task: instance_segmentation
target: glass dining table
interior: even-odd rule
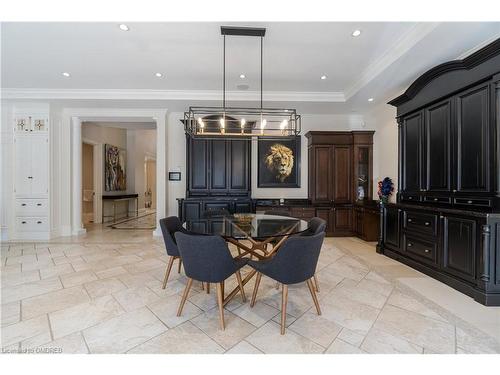
[[[309,230],[309,223],[303,220],[290,217],[257,213],[225,214],[224,213],[218,214],[209,214],[205,219],[198,219],[191,221],[186,221],[184,225],[188,230],[194,233],[204,235],[221,235],[227,242],[236,246],[238,253],[237,258],[248,256],[262,260],[272,257],[279,249],[289,236],[303,233]],[[252,270],[245,277],[242,281],[244,286],[255,275],[256,271]],[[239,292],[237,287],[224,300],[224,306]]]

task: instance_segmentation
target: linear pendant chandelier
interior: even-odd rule
[[[281,108],[263,108],[263,40],[266,30],[265,28],[235,27],[229,27],[221,26],[221,33],[223,40],[223,80],[222,107],[208,107],[190,106],[188,111],[184,112],[184,122],[185,132],[193,137],[224,137],[228,138],[247,137],[290,137],[300,134],[301,126],[301,116],[297,114],[295,109]],[[226,107],[226,36],[260,37],[260,107]]]

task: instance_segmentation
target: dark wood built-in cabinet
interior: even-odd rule
[[[221,225],[221,220],[207,218],[207,212],[224,210],[232,213],[278,211],[287,211],[290,216],[308,220],[316,216],[323,218],[327,223],[327,236],[357,236],[367,241],[377,241],[379,215],[376,203],[372,198],[373,131],[332,131],[316,132],[312,131],[306,134],[309,143],[308,150],[309,173],[308,180],[309,199],[287,199],[284,204],[280,204],[279,200],[251,199],[251,138],[239,139],[219,139],[187,136],[187,175],[186,198],[179,199],[179,217],[184,221],[188,221],[191,229],[206,230],[208,226]]]
[[[356,235],[368,241],[373,241],[377,240],[378,216],[373,214],[376,209],[375,202],[372,201],[372,167],[373,131],[311,131],[305,134],[308,141],[309,200],[316,206],[317,216],[327,221],[327,236],[349,236]]]
[[[399,129],[399,179],[397,204],[388,204],[380,210],[382,222],[378,246],[378,251],[412,266],[471,296],[485,305],[500,305],[500,125],[500,39],[463,60],[449,62],[432,69],[416,80],[404,94],[389,103],[397,107],[397,121]]]
[[[199,138],[194,138],[187,136],[187,156],[188,172],[187,197],[213,196],[249,196],[251,187],[250,176],[251,144],[249,139],[235,140]]]

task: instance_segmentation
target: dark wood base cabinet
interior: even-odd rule
[[[406,204],[390,204],[381,209],[382,225],[377,252],[391,257],[437,279],[466,294],[485,305],[500,306],[500,214],[496,214],[440,208],[431,208]]]

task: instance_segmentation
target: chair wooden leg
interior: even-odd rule
[[[252,296],[250,307],[254,307],[257,294],[262,275],[260,272],[257,272],[256,277],[256,279]]]
[[[321,315],[321,311],[318,299],[316,295],[316,291],[313,280],[311,279],[307,280],[307,282],[310,292],[316,308],[318,316],[319,315]]]
[[[178,273],[182,272],[181,271],[182,262],[182,258],[179,258],[178,269]]]
[[[193,281],[193,279],[189,278],[188,279],[188,280],[182,296],[182,297],[177,313],[178,318],[180,315],[181,317],[182,310],[184,306],[185,302],[187,298]]]
[[[288,296],[288,285],[283,284],[282,287],[282,302],[281,321],[281,335],[285,335],[286,317],[286,311]]]
[[[222,330],[225,330],[224,314],[223,299],[222,283],[217,283],[217,296],[219,311],[219,315],[220,325]]]
[[[170,272],[174,262],[175,258],[174,256],[170,256],[165,274],[164,280],[163,282],[162,289],[165,289],[166,287]]]
[[[316,292],[320,293],[318,292],[320,292],[318,279],[317,278],[316,274],[313,276],[314,280],[315,288]]]
[[[225,291],[225,281],[222,281],[221,283],[222,291],[222,295],[224,301]]]
[[[242,302],[245,303],[246,301],[246,296],[245,294],[241,275],[240,270],[239,270],[235,272],[236,276],[240,290],[241,295],[242,299]]]
[[[210,283],[207,282],[206,285],[206,293],[209,294],[210,294]]]

